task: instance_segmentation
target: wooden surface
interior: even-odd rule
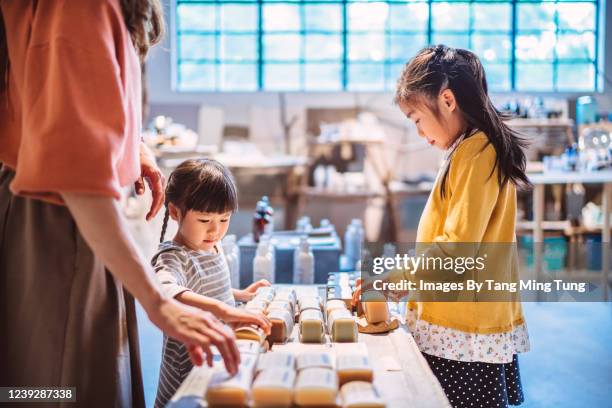
[[[440,385],[419,350],[411,335],[404,326],[390,333],[382,335],[372,335],[359,333],[359,341],[355,343],[332,343],[327,335],[325,342],[320,344],[305,344],[297,341],[298,327],[297,324],[288,343],[274,345],[269,352],[287,351],[297,354],[304,351],[327,351],[331,353],[367,350],[370,362],[374,369],[374,383],[389,408],[400,408],[415,407],[424,408],[451,407]],[[179,389],[169,407],[208,407],[204,396],[209,379],[213,370],[223,370],[222,363],[217,357],[214,368],[202,367],[195,367]],[[299,287],[298,293],[316,294],[319,290],[315,285]]]

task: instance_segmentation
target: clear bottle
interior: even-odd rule
[[[312,229],[311,221],[309,216],[302,216],[299,220],[298,218],[296,229],[300,232],[310,232]]]
[[[355,254],[354,250],[355,246],[354,244],[355,238],[355,226],[352,222],[347,228],[344,237],[344,253],[348,263],[349,263],[350,268],[353,268],[355,264]]]
[[[275,269],[274,260],[271,251],[272,249],[269,241],[265,241],[258,244],[256,255],[253,261],[253,281],[255,282],[262,279],[266,279],[271,283],[275,283]]]
[[[361,253],[364,242],[365,234],[363,224],[361,219],[353,219],[353,223],[355,230],[354,234],[354,238],[352,242],[353,246],[354,262],[355,265],[359,261],[361,261]]]
[[[240,254],[238,246],[236,243],[236,236],[232,234],[228,235],[223,239],[222,244],[230,275],[231,286],[236,289],[240,287]]]
[[[299,245],[296,248],[294,254],[294,261],[293,282],[300,284],[314,284],[314,256],[309,244],[306,236],[301,237]]]

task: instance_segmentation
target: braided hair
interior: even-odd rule
[[[160,243],[163,242],[169,218],[169,211],[168,204],[171,203],[184,213],[189,210],[214,213],[235,212],[238,208],[237,190],[231,172],[219,162],[211,159],[200,158],[202,159],[190,159],[183,162],[172,172],[168,180],[165,193],[165,212],[160,239]]]
[[[529,187],[530,183],[525,173],[526,159],[523,149],[528,145],[527,141],[505,123],[508,118],[496,109],[489,97],[485,72],[481,63],[477,56],[468,50],[451,48],[444,45],[435,45],[423,49],[406,65],[398,80],[394,102],[425,106],[437,117],[442,118],[436,101],[442,91],[449,88],[455,96],[459,110],[468,126],[465,133],[467,139],[478,130],[482,131],[488,138],[488,143],[492,144],[496,152],[496,162],[491,170],[490,177],[498,168],[498,182],[501,188],[508,181],[520,186]],[[441,196],[445,196],[445,184],[450,166],[448,166],[441,180]]]

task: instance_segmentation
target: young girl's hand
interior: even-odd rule
[[[271,286],[270,282],[264,279],[258,281],[253,283],[243,290],[234,290],[234,296],[237,300],[245,302],[252,300],[254,298],[258,288],[263,287]]]
[[[259,327],[268,335],[270,334],[271,326],[271,322],[263,314],[228,306],[223,308],[220,318],[227,323],[255,324]]]

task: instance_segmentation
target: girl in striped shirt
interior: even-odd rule
[[[263,279],[242,290],[231,289],[229,271],[220,243],[227,231],[232,213],[237,209],[237,193],[231,173],[217,161],[206,159],[192,159],[182,163],[171,174],[167,185],[165,202],[166,208],[159,248],[151,261],[164,292],[181,302],[211,312],[226,323],[243,323],[256,324],[268,334],[271,326],[269,321],[261,314],[252,313],[235,307],[235,301],[247,301],[253,298],[257,289],[271,284]],[[183,344],[165,335],[157,396],[155,406],[164,407],[193,367],[188,354]],[[171,241],[163,241],[169,216],[178,223],[178,231]]]

